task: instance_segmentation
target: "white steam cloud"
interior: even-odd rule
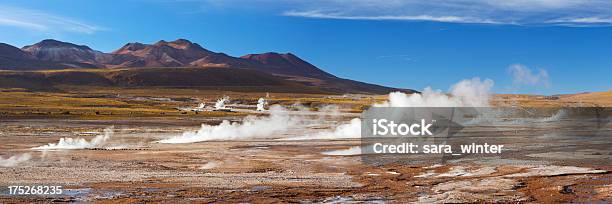
[[[353,118],[349,123],[340,125],[335,128],[336,129],[319,132],[315,134],[298,137],[288,138],[288,140],[295,140],[318,139],[342,139],[359,138],[361,133],[361,122],[360,118]]]
[[[290,116],[287,111],[278,105],[270,107],[270,115],[261,117],[251,116],[252,115],[245,117],[241,123],[224,120],[221,124],[214,126],[203,124],[199,130],[194,132],[185,132],[181,135],[158,141],[160,143],[190,143],[215,140],[231,140],[257,138],[269,137],[270,135],[283,133],[303,123],[304,119],[298,116]]]
[[[512,76],[513,84],[515,86],[521,86],[525,85],[530,86],[542,86],[546,88],[550,87],[549,76],[546,70],[541,69],[536,73],[527,67],[523,65],[519,64],[512,64],[508,69],[509,74]]]
[[[489,101],[491,94],[491,89],[495,83],[489,79],[482,81],[478,78],[474,78],[461,81],[451,86],[448,95],[439,91],[433,91],[429,86],[420,94],[415,93],[410,95],[400,92],[393,92],[389,94],[388,101],[380,104],[373,104],[377,107],[467,107],[484,107],[489,106]],[[358,118],[354,118],[349,123],[340,125],[333,130],[324,131],[314,134],[293,138],[289,138],[292,140],[319,139],[334,139],[359,138],[361,134],[361,120]]]
[[[258,101],[256,110],[259,111],[265,111],[265,108],[266,102],[264,98],[259,98]]]
[[[307,123],[307,118],[302,116],[290,115],[288,111],[277,105],[270,107],[270,115],[261,117],[251,116],[245,117],[241,123],[224,120],[221,124],[214,126],[203,124],[199,130],[194,132],[185,132],[181,135],[158,141],[160,143],[190,143],[215,140],[236,140],[245,139],[278,137],[278,135],[287,133],[289,130],[306,127],[309,123]],[[375,104],[375,106],[384,107],[459,107],[466,106],[481,107],[488,106],[492,87],[494,83],[492,80],[488,79],[482,81],[478,78],[475,78],[467,80],[463,80],[449,88],[449,94],[442,93],[441,91],[434,91],[430,88],[426,88],[421,94],[413,94],[409,95],[399,92],[390,93],[388,101],[381,104]],[[336,139],[359,138],[361,129],[361,120],[358,118],[354,118],[349,123],[340,125],[333,129],[291,138],[284,138],[291,140],[322,139]],[[339,107],[329,106],[320,108],[322,111],[328,113],[336,113]],[[316,121],[321,124],[325,122],[325,117],[319,117]],[[220,103],[226,100],[219,100]]]
[[[31,157],[32,156],[28,153],[24,153],[24,154],[12,156],[6,159],[4,159],[1,155],[0,158],[0,167],[14,167],[29,160]]]
[[[80,137],[76,138],[60,138],[59,143],[49,143],[49,144],[33,148],[31,149],[40,150],[62,150],[81,149],[96,148],[103,147],[106,143],[113,135],[113,128],[112,127],[104,129],[104,135],[98,135],[89,141]]]
[[[215,109],[217,110],[226,109],[225,104],[225,103],[229,102],[229,97],[225,96],[224,97],[217,100],[214,106]]]
[[[389,94],[389,100],[381,104],[375,104],[376,107],[463,107],[467,106],[472,107],[484,107],[488,106],[492,88],[495,83],[489,79],[482,81],[478,78],[474,78],[469,80],[463,80],[452,86],[451,87],[448,94],[443,93],[439,90],[434,91],[432,88],[428,87],[423,90],[421,94],[410,94],[410,95],[400,92],[393,92]]]
[[[199,103],[198,107],[195,109],[199,110],[203,110],[205,108],[205,104],[203,103]]]

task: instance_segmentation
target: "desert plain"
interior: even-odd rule
[[[460,143],[466,141],[497,141],[507,146],[501,155],[410,155],[394,162],[378,163],[364,162],[378,159],[376,155],[362,155],[358,148],[363,141],[353,138],[325,139],[290,139],[296,137],[328,131],[357,117],[372,104],[386,100],[386,95],[340,95],[246,92],[238,90],[191,89],[88,88],[80,87],[61,92],[31,92],[18,89],[4,89],[0,94],[0,153],[3,159],[28,154],[28,159],[17,164],[0,167],[0,203],[47,202],[139,203],[144,202],[197,203],[362,203],[541,203],[564,202],[609,202],[612,198],[612,129],[608,114],[604,122],[586,121],[595,129],[583,128],[578,122],[562,127],[544,120],[539,123],[508,123],[494,128],[480,127],[468,128],[456,138],[447,138],[447,143]],[[254,111],[259,97],[266,97],[269,106],[282,105],[289,116],[297,115],[313,123],[263,137],[203,141],[180,144],[159,143],[158,141],[201,129],[202,124],[217,125],[224,120],[239,122],[248,114],[266,118],[270,113]],[[493,106],[544,107],[560,108],[575,107],[605,108],[612,106],[612,91],[606,92],[551,96],[515,95],[495,95],[492,99]],[[38,150],[33,148],[56,143],[62,138],[82,138],[88,141],[105,133],[111,131],[110,137],[103,145],[92,148],[54,150]],[[64,187],[63,195],[8,195],[7,187],[12,185],[59,185]],[[231,98],[227,105],[235,111],[190,111],[180,107],[195,107],[200,101],[211,107],[223,95]],[[555,129],[565,134],[548,134]]]

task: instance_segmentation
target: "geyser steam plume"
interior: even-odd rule
[[[181,135],[158,141],[160,143],[189,143],[216,140],[233,140],[259,138],[267,138],[285,133],[294,128],[301,127],[306,124],[306,118],[298,116],[292,116],[280,106],[276,105],[270,108],[270,115],[261,117],[251,116],[245,117],[241,123],[225,121],[218,125],[214,126],[203,124],[199,130],[194,132],[185,132]],[[426,88],[422,94],[415,94],[409,95],[399,92],[390,93],[388,101],[381,104],[375,104],[375,106],[392,107],[416,107],[421,106],[430,107],[439,106],[443,107],[470,106],[487,106],[493,81],[488,79],[483,81],[477,78],[469,80],[464,80],[454,85],[450,89],[450,95],[445,94],[440,91],[434,91],[430,88]],[[290,139],[328,139],[351,138],[360,138],[361,122],[359,118],[354,118],[349,123],[340,125],[333,129]],[[215,106],[216,108],[226,102],[221,98]],[[323,123],[325,119],[322,118],[317,121]]]
[[[199,103],[198,107],[195,109],[199,110],[203,110],[205,108],[205,104],[203,103]]]
[[[469,79],[463,80],[451,86],[449,90],[449,94],[442,93],[440,90],[433,90],[432,88],[428,87],[423,90],[421,94],[414,94],[408,95],[401,92],[390,92],[388,101],[381,104],[373,104],[377,107],[484,107],[489,106],[489,101],[491,93],[491,89],[495,83],[489,79],[482,81],[478,78]]]
[[[255,110],[260,111],[265,111],[265,106],[266,102],[264,98],[259,98],[257,105],[257,109]]]
[[[434,91],[432,88],[428,87],[423,90],[421,94],[407,94],[400,92],[393,92],[388,95],[388,100],[380,104],[374,104],[375,107],[484,107],[489,106],[489,100],[494,82],[488,78],[483,81],[477,78],[463,80],[451,86],[448,94],[443,93],[439,90]],[[361,133],[361,120],[358,118],[354,118],[349,123],[340,125],[333,130],[324,131],[300,137],[290,138],[292,140],[315,139],[330,139],[353,138],[359,138]]]
[[[361,122],[360,118],[353,118],[349,123],[343,124],[336,127],[335,129],[331,130],[322,131],[315,134],[308,135],[299,137],[288,138],[287,140],[295,140],[318,139],[343,139],[360,138]]]
[[[224,120],[221,124],[214,126],[203,124],[199,130],[194,132],[185,132],[181,135],[158,141],[160,143],[190,143],[214,140],[231,140],[270,137],[270,135],[283,133],[305,122],[305,120],[298,116],[290,116],[288,112],[279,105],[270,106],[270,115],[259,117],[250,115],[244,118],[241,123]]]
[[[94,138],[89,141],[80,137],[76,138],[60,138],[59,143],[49,143],[49,144],[33,148],[31,149],[40,150],[59,150],[66,149],[64,150],[74,149],[78,149],[97,148],[101,147],[112,137],[113,133],[113,126],[108,128],[104,129],[104,134],[95,136]]]
[[[14,167],[20,164],[21,163],[28,161],[31,157],[32,156],[28,153],[24,153],[24,154],[12,156],[6,159],[4,159],[1,155],[0,158],[0,167]]]
[[[226,109],[225,104],[225,103],[229,102],[229,97],[225,96],[217,100],[214,106],[215,109],[218,110],[222,109]]]

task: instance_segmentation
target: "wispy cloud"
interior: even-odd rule
[[[333,0],[315,0],[309,1],[279,0],[284,3],[282,15],[296,17],[330,19],[359,20],[392,20],[415,21],[427,21],[453,23],[500,24],[523,25],[581,26],[600,25],[612,26],[612,1],[598,0],[476,0],[390,0],[386,1],[374,0],[355,0],[351,1]],[[259,3],[275,3],[265,0],[259,0]]]
[[[608,26],[612,25],[612,17],[579,17],[575,18],[568,18],[554,19],[549,21],[549,24],[550,23],[569,26]]]
[[[398,55],[384,55],[378,56],[375,58],[380,59],[400,59],[406,61],[415,61],[414,59],[409,56],[411,55],[400,54],[396,54]]]
[[[484,19],[472,17],[458,16],[443,16],[421,15],[379,15],[373,16],[348,15],[340,13],[326,13],[321,11],[315,10],[309,11],[287,11],[282,14],[288,16],[315,18],[337,19],[354,20],[393,20],[416,21],[434,21],[438,22],[459,23],[470,23],[493,24],[500,24],[503,22],[498,22],[494,20],[490,19]]]
[[[499,25],[548,26],[612,26],[612,1],[608,0],[179,0],[184,1],[201,3],[204,8],[226,9],[233,12],[237,9],[255,9],[259,11],[263,10],[286,16],[307,18],[353,20],[390,21],[423,21],[452,23]]]
[[[22,29],[53,33],[62,32],[71,32],[76,33],[91,34],[104,29],[101,27],[65,17],[59,16],[36,10],[27,9],[0,5],[0,26],[8,26],[22,28]]]
[[[543,69],[539,69],[536,73],[527,67],[521,64],[514,64],[508,67],[508,73],[512,76],[513,84],[516,87],[527,85],[528,86],[542,86],[546,88],[550,87],[549,76],[547,71]]]

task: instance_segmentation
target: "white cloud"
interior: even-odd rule
[[[0,6],[0,26],[7,26],[16,27],[28,30],[53,33],[60,32],[68,32],[90,34],[104,29],[100,27],[64,17],[50,14],[36,10],[25,9],[21,8],[5,6]]]
[[[459,23],[471,23],[494,24],[499,24],[502,22],[496,22],[495,20],[487,19],[483,19],[471,17],[453,16],[443,16],[421,15],[390,15],[368,16],[361,16],[347,15],[336,13],[326,13],[319,11],[313,10],[311,11],[288,11],[283,13],[283,15],[290,16],[302,17],[317,18],[338,19],[353,20],[394,20],[417,21],[434,21],[438,22]]]
[[[595,24],[612,26],[612,1],[596,0],[472,0],[390,0],[386,1],[374,0],[356,0],[352,1],[334,0],[321,0],[303,1],[291,0],[277,1],[259,0],[257,3],[281,5],[283,15],[297,17],[355,20],[393,20],[416,21],[429,21],[451,23],[504,24],[521,25],[542,25],[565,26],[582,25],[589,26]]]
[[[574,18],[554,19],[549,21],[549,23],[561,24],[566,25],[572,26],[589,25],[612,25],[612,17],[577,17],[579,18]]]
[[[351,20],[369,20],[382,21],[386,20],[403,21],[425,21],[451,23],[500,24],[504,25],[567,26],[612,26],[612,1],[608,0],[186,0],[202,3],[204,9],[225,9],[231,12],[242,9],[251,10],[266,11],[292,17]]]
[[[411,55],[402,54],[399,54],[395,55],[384,55],[378,56],[375,58],[380,59],[400,59],[404,61],[416,61],[415,59],[411,58]]]
[[[550,86],[549,77],[547,71],[543,69],[539,69],[537,73],[536,73],[527,67],[523,65],[519,64],[512,64],[508,69],[509,74],[512,76],[513,84],[515,86],[521,86],[525,85],[530,86],[543,86],[547,88]]]
[[[561,9],[590,4],[597,2],[592,0],[486,0],[482,2],[484,2],[495,8],[514,10],[518,9],[523,10],[540,10]]]

